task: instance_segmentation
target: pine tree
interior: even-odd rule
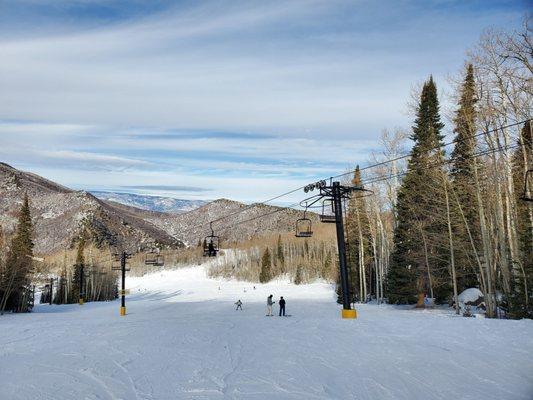
[[[12,240],[9,252],[7,256],[6,267],[1,277],[0,288],[0,312],[4,313],[4,310],[26,310],[26,305],[21,303],[25,289],[26,291],[30,283],[30,274],[32,270],[33,244],[32,238],[33,234],[33,225],[31,220],[31,216],[28,197],[25,193],[18,220],[17,230]]]
[[[259,282],[264,283],[268,282],[272,279],[271,260],[271,255],[270,251],[268,247],[266,247],[261,260],[261,269],[259,277]]]
[[[295,276],[294,280],[294,284],[297,285],[299,285],[303,283],[303,277],[302,266],[300,265],[298,265]]]
[[[513,158],[513,175],[517,198],[517,226],[520,249],[520,259],[514,260],[512,293],[507,300],[509,307],[509,316],[512,318],[533,318],[533,268],[533,257],[531,256],[533,247],[533,210],[532,203],[524,201],[522,198],[526,193],[526,183],[524,179],[527,170],[533,162],[533,127],[530,121],[525,123],[521,132],[521,136],[518,142],[518,147]],[[532,192],[527,195],[531,196]]]
[[[476,115],[476,91],[473,66],[469,63],[460,93],[459,107],[455,114],[454,125],[455,139],[456,143],[451,156],[452,164],[452,185],[454,212],[454,235],[458,245],[456,251],[456,263],[458,267],[458,286],[460,291],[477,285],[476,260],[472,253],[471,236],[476,248],[480,248],[481,237],[476,190],[476,178],[475,167],[479,172],[480,166],[477,158],[473,157],[476,151],[475,125]]]
[[[321,273],[321,278],[325,279],[329,278],[332,265],[332,258],[331,251],[327,250],[323,263],[323,265]]]
[[[283,245],[281,235],[281,233],[278,237],[276,249],[276,257],[277,261],[279,264],[279,268],[282,273],[284,272],[284,262],[285,264],[284,256]]]
[[[371,239],[371,232],[365,200],[358,192],[354,192],[349,201],[346,222],[347,256],[349,279],[351,291],[350,299],[356,294],[359,299],[364,300],[371,292],[373,288],[369,285],[372,275],[371,267],[372,265],[372,254],[370,245]],[[362,187],[362,181],[359,166],[356,166],[351,184],[356,187]]]
[[[82,266],[84,263],[85,237],[86,235],[84,231],[80,237],[78,241],[76,260],[74,267],[73,279],[72,284],[72,290],[70,294],[70,298],[69,302],[74,303],[78,302],[80,297],[80,293],[83,292],[83,288],[80,285]]]
[[[443,194],[443,152],[438,146],[442,145],[443,138],[441,131],[444,126],[440,119],[437,89],[432,76],[423,87],[411,138],[414,142],[407,171],[398,194],[397,205],[397,225],[394,231],[394,249],[391,256],[391,263],[387,278],[388,299],[392,303],[414,303],[423,304],[424,294],[434,292],[434,296],[442,300],[449,291],[449,277],[445,249],[442,244],[442,237],[447,233],[445,211],[442,204]]]

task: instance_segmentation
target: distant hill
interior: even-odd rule
[[[208,202],[201,200],[190,200],[178,199],[167,197],[114,192],[100,191],[92,191],[89,193],[102,200],[110,201],[146,210],[171,213],[181,213],[191,211],[204,205]]]
[[[261,236],[294,231],[296,220],[304,215],[301,211],[260,204],[249,205],[226,199],[212,201],[190,211],[178,213],[165,212],[149,209],[145,202],[145,209],[129,204],[121,204],[116,197],[105,195],[106,199],[98,198],[92,194],[84,191],[74,191],[34,174],[18,170],[4,163],[0,163],[0,226],[7,231],[14,231],[24,193],[28,193],[35,230],[35,252],[42,254],[50,253],[70,247],[84,227],[89,231],[92,241],[98,246],[118,246],[133,252],[150,246],[154,243],[172,247],[180,247],[184,244],[195,245],[210,233],[209,222],[214,221],[213,227],[216,234],[220,236],[222,241],[238,242]],[[307,216],[315,222],[319,222],[317,215],[308,212]],[[159,200],[149,199],[135,199],[135,201],[153,201],[156,205]],[[196,202],[187,206],[194,207],[200,203]],[[162,207],[172,207],[168,204]]]
[[[224,241],[237,242],[275,233],[290,232],[294,231],[296,220],[303,216],[303,212],[293,209],[260,204],[247,205],[242,203],[226,199],[218,199],[190,212],[174,215],[156,215],[146,216],[147,220],[189,245],[194,245],[210,233],[209,221],[213,221],[213,231]],[[318,224],[318,214],[308,212],[307,217]]]
[[[173,247],[183,244],[161,229],[142,218],[143,211],[100,200],[89,193],[82,191],[74,191],[31,173],[18,170],[4,163],[0,163],[0,226],[8,231],[14,231],[19,210],[25,193],[29,195],[32,217],[35,228],[35,251],[42,254],[68,248],[79,235],[83,227],[87,228],[93,242],[100,246],[120,246],[130,251],[154,242]]]

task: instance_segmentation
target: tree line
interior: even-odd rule
[[[454,104],[448,115],[454,138],[450,146],[445,145],[444,124],[435,80],[431,75],[417,92],[413,103],[414,119],[410,135],[400,128],[392,133],[384,131],[381,139],[383,152],[374,156],[377,167],[363,170],[357,167],[347,183],[372,190],[373,196],[353,195],[346,206],[346,240],[351,296],[356,301],[376,300],[396,304],[415,304],[421,308],[427,296],[439,303],[457,304],[459,295],[465,288],[477,287],[483,292],[489,318],[504,314],[512,318],[533,317],[533,203],[524,201],[523,196],[532,196],[524,179],[533,167],[533,129],[531,121],[533,76],[532,63],[533,48],[528,18],[518,32],[486,31],[475,48],[469,53],[463,71],[453,80],[454,92],[449,98]],[[239,249],[213,266],[213,274],[264,282],[286,273],[296,284],[321,277],[332,281],[338,280],[336,246],[330,237],[316,236],[308,239],[280,238],[275,244],[272,238],[266,238]],[[403,157],[406,138],[413,142],[407,157]]]
[[[365,300],[369,296],[387,300],[391,303],[424,305],[424,297],[430,297],[441,303],[457,303],[458,292],[474,286],[483,291],[488,316],[495,317],[503,312],[511,318],[533,317],[533,211],[531,203],[521,199],[531,195],[524,179],[533,164],[533,130],[531,122],[532,54],[531,32],[526,19],[523,31],[510,33],[487,31],[470,54],[453,98],[457,101],[451,119],[454,135],[452,152],[446,152],[437,86],[432,76],[424,83],[417,98],[415,118],[409,138],[414,142],[404,169],[392,163],[366,180],[377,196],[351,199],[348,214],[348,239],[352,286],[357,296]],[[402,136],[386,134],[385,139],[387,152],[398,149]],[[356,169],[352,184],[362,185],[361,173]],[[386,177],[385,182],[379,182],[379,176]]]
[[[50,302],[50,295],[54,304],[63,304],[78,303],[81,296],[86,301],[104,301],[118,298],[117,274],[107,266],[92,259],[87,260],[85,253],[87,241],[86,234],[82,233],[75,241],[77,245],[76,258],[74,263],[70,263],[66,251],[63,261],[60,265],[34,256],[33,249],[34,232],[30,208],[30,200],[25,193],[19,213],[15,232],[10,235],[0,227],[0,313],[8,312],[29,312],[33,308],[36,289],[41,292],[41,302]],[[51,273],[56,270],[56,274]]]

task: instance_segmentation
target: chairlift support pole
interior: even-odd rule
[[[84,289],[84,264],[83,262],[79,264],[79,272],[80,276],[79,281],[79,305],[83,305],[84,303],[84,294],[85,296]]]
[[[126,276],[126,271],[130,271],[126,267],[127,259],[131,257],[131,255],[124,251],[121,251],[121,253],[115,255],[116,259],[115,260],[120,262],[120,267],[112,267],[112,270],[121,270],[121,288],[120,293],[121,299],[120,316],[125,316],[126,314],[125,296],[126,294],[125,282]]]
[[[53,287],[54,279],[52,276],[50,279],[50,290],[49,294],[50,296],[49,301],[49,305],[52,305],[53,303]]]
[[[347,318],[352,319],[357,317],[356,310],[351,308],[350,297],[349,279],[348,275],[346,255],[345,241],[343,221],[342,202],[343,194],[344,194],[339,182],[332,182],[332,194],[334,205],[336,224],[336,232],[339,258],[340,276],[342,292],[343,307],[342,314],[342,318]]]
[[[125,294],[125,290],[126,268],[126,260],[127,254],[123,251],[121,254],[120,262],[121,264],[121,272],[122,276],[121,283],[121,304],[120,313],[121,317],[126,315]]]

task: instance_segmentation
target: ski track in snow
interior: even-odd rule
[[[118,316],[119,302],[55,306],[39,305],[32,314],[5,315],[0,318],[0,400],[34,399],[39,400],[86,399],[90,400],[227,399],[357,399],[444,400],[455,399],[478,400],[533,400],[533,320],[507,321],[457,317],[449,310],[440,309],[421,311],[383,305],[358,305],[358,320],[341,320],[339,306],[335,304],[331,285],[320,283],[297,286],[281,280],[262,285],[241,282],[207,278],[204,266],[155,273],[141,278],[130,278],[127,285],[132,293],[127,299],[127,317]],[[287,311],[292,317],[265,317],[266,298],[271,292],[277,300],[281,294],[287,299]],[[243,300],[243,311],[235,311],[233,302]]]

